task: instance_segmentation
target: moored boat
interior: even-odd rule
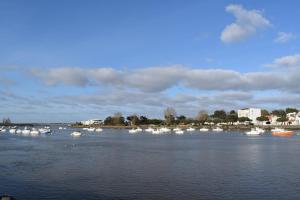
[[[293,136],[294,134],[294,132],[292,131],[282,129],[278,129],[273,131],[272,130],[272,135],[275,136]]]
[[[202,128],[201,127],[200,132],[206,132],[210,130],[207,128]]]
[[[80,132],[74,131],[76,132],[72,132],[70,135],[74,137],[80,137],[82,134]]]

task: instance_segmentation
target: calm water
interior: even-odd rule
[[[53,136],[35,137],[23,137],[0,133],[0,193],[10,194],[19,199],[81,199],[119,200],[152,199],[244,199],[300,199],[300,136],[286,138],[282,137],[262,136],[246,136],[237,132],[215,133],[210,134],[202,133],[181,136],[169,135],[129,135],[126,130],[106,130],[102,133],[94,133],[75,139],[69,136],[70,130],[56,131]]]

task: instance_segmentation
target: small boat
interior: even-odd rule
[[[163,128],[157,129],[162,133],[167,133],[171,132],[171,129],[170,129],[166,127],[161,127]]]
[[[147,132],[151,132],[155,130],[152,128],[148,128],[144,130]]]
[[[222,128],[218,127],[214,128],[213,127],[212,131],[217,132],[222,132],[224,130]]]
[[[81,132],[80,132],[74,131],[76,132],[72,132],[70,135],[74,137],[80,137],[82,135]]]
[[[94,130],[97,132],[102,132],[104,130],[102,128],[98,128]]]
[[[255,130],[261,133],[264,133],[266,131],[264,129],[257,127],[256,126]]]
[[[22,132],[22,130],[21,129],[17,129],[16,132],[16,134],[21,134]]]
[[[10,128],[9,133],[14,134],[16,133],[16,129],[11,129]]]
[[[40,133],[38,130],[34,129],[30,131],[30,135],[33,136],[38,136]]]
[[[129,133],[136,133],[141,132],[137,129],[131,129],[130,128]]]
[[[155,130],[154,131],[153,129],[152,134],[157,135],[162,134],[162,132],[158,129]]]
[[[92,132],[96,131],[95,130],[95,128],[88,128],[87,131]]]
[[[175,132],[181,130],[180,128],[174,128],[173,131]]]
[[[186,129],[186,131],[190,132],[195,131],[195,128],[189,127],[191,128]]]
[[[277,129],[274,131],[272,131],[272,135],[275,136],[293,136],[294,134],[294,132],[292,131],[290,131],[282,129]]]
[[[210,130],[207,128],[201,128],[200,131],[202,132],[206,132]]]
[[[182,130],[179,130],[175,131],[176,136],[177,135],[181,135],[184,134],[184,131]]]
[[[6,132],[6,129],[2,128],[0,130],[1,134],[2,133]]]
[[[26,129],[22,130],[22,134],[25,135],[29,135],[30,133],[30,129],[29,131],[26,127],[24,128]]]
[[[63,130],[63,127],[59,127],[59,130]]]
[[[244,133],[247,135],[252,135],[253,136],[262,134],[260,133],[262,132],[255,130],[257,129],[250,129],[252,130]]]
[[[40,128],[39,131],[41,134],[50,134],[51,132],[51,130],[47,128]]]

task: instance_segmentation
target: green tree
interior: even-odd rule
[[[283,117],[280,117],[275,121],[280,122],[282,123],[280,124],[282,124],[288,121],[287,117],[285,116],[281,116]]]
[[[242,122],[248,122],[253,121],[247,117],[241,117],[237,119],[239,120],[237,121]]]
[[[261,117],[257,117],[256,120],[262,123],[265,121],[269,121],[269,118],[265,116],[259,116]]]
[[[294,108],[286,108],[286,113],[291,113],[295,112],[298,113],[298,109]]]
[[[182,115],[176,117],[179,124],[180,123],[186,123],[186,118],[187,120],[186,116]]]
[[[286,116],[286,112],[284,110],[280,109],[278,110],[274,110],[273,109],[272,114],[279,117],[285,117]]]
[[[232,113],[226,116],[226,122],[228,122],[232,124],[238,120],[238,116],[235,112],[233,113],[232,111]]]
[[[261,114],[262,116],[266,116],[270,115],[268,111],[269,110],[263,109],[261,110]]]
[[[111,116],[108,116],[104,121],[104,125],[113,125],[113,120]]]
[[[127,119],[130,123],[131,125],[135,126],[140,124],[140,120],[138,116],[136,115],[130,115],[132,116],[128,116]]]
[[[139,120],[140,122],[140,124],[146,125],[144,124],[149,124],[148,118],[144,116],[140,116]]]
[[[223,110],[217,110],[215,111],[214,112],[213,117],[216,118],[221,119],[219,120],[225,121],[226,117],[227,116],[225,111]]]

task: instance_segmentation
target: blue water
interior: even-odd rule
[[[180,136],[172,135],[129,135],[126,130],[112,130],[108,129],[101,133],[90,133],[78,138],[73,138],[68,135],[73,130],[56,130],[52,136],[25,137],[8,134],[0,134],[0,193],[13,195],[17,200],[30,199],[70,199],[74,200],[91,199],[109,200],[162,199],[166,200],[177,199],[201,199],[273,199],[290,200],[300,199],[300,137],[274,137],[270,135],[258,136],[247,136],[237,132],[213,133],[198,133]]]

